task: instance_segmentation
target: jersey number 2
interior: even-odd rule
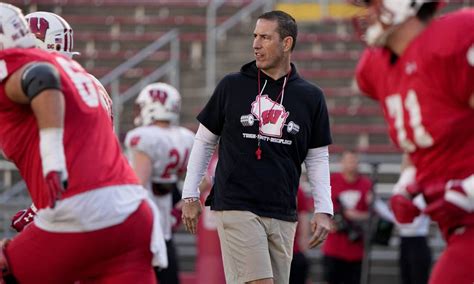
[[[394,120],[394,126],[397,132],[397,140],[401,148],[407,152],[411,152],[415,151],[416,147],[423,148],[429,147],[433,145],[433,138],[426,130],[422,123],[421,111],[416,92],[413,90],[409,90],[403,103],[401,94],[395,94],[387,97],[385,101],[389,114]],[[404,114],[404,109],[407,109],[409,120],[409,125],[413,131],[413,141],[407,138],[407,131],[405,127]]]
[[[169,153],[169,157],[171,161],[167,164],[163,173],[160,178],[168,178],[170,177],[172,172],[175,171],[179,174],[183,173],[186,169],[187,162],[189,153],[189,149],[186,149],[185,151],[183,160],[182,161],[179,153],[177,149],[173,148],[174,149],[171,149]]]

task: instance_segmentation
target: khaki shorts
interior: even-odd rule
[[[225,275],[227,284],[239,284],[260,279],[273,278],[275,284],[284,284],[288,283],[293,252],[293,245],[297,222],[289,222],[271,218],[261,217],[251,212],[245,211],[215,211],[217,226],[222,252]]]

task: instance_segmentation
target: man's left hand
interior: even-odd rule
[[[319,245],[325,241],[331,228],[332,221],[330,215],[329,215],[325,213],[315,213],[310,223],[311,225],[311,230],[313,234],[309,242],[309,248],[313,248]]]
[[[426,208],[424,212],[430,216],[432,220],[442,224],[446,224],[458,219],[467,214],[474,211],[474,175],[473,175],[463,180],[452,180],[447,182],[445,186],[444,197],[429,204]]]

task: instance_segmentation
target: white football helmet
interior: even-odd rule
[[[371,2],[378,2],[374,6],[377,16],[377,21],[369,25],[365,33],[364,38],[368,45],[382,46],[386,43],[387,38],[399,25],[403,23],[409,18],[413,16],[416,16],[423,4],[431,2],[441,3],[441,0],[369,0],[355,1],[356,2],[363,2],[367,5],[372,5]],[[439,8],[442,5],[438,5]]]
[[[80,54],[77,52],[73,52],[73,30],[69,24],[61,16],[48,12],[34,12],[27,15],[26,16],[31,31],[36,37],[36,46],[44,50],[58,52],[72,58],[73,55]]]
[[[174,124],[177,124],[179,120],[179,116],[181,105],[181,97],[177,89],[170,85],[165,83],[154,83],[145,87],[140,93],[135,101],[139,108],[139,115],[135,118],[134,122],[136,126],[144,125],[148,125],[156,121],[168,121]]]
[[[10,4],[0,3],[0,50],[12,48],[29,48],[35,46],[35,39],[33,34],[31,33],[25,20],[25,18],[20,9]]]

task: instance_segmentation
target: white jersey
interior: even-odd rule
[[[133,158],[132,151],[140,151],[146,154],[152,160],[152,171],[150,181],[146,186],[151,193],[151,183],[164,184],[175,183],[179,180],[179,176],[185,172],[190,153],[194,140],[194,133],[183,127],[178,126],[162,127],[151,125],[136,128],[128,132],[125,139],[125,143],[129,157]],[[172,192],[166,194],[152,197],[160,211],[160,220],[165,240],[171,239],[171,235],[172,219],[171,215],[172,205]]]
[[[180,174],[185,172],[190,153],[194,139],[194,133],[184,127],[176,126],[171,126],[166,128],[152,125],[135,128],[126,134],[125,144],[129,152],[132,150],[137,150],[146,154],[152,160],[152,167],[151,182],[160,184],[165,183],[176,183]]]

